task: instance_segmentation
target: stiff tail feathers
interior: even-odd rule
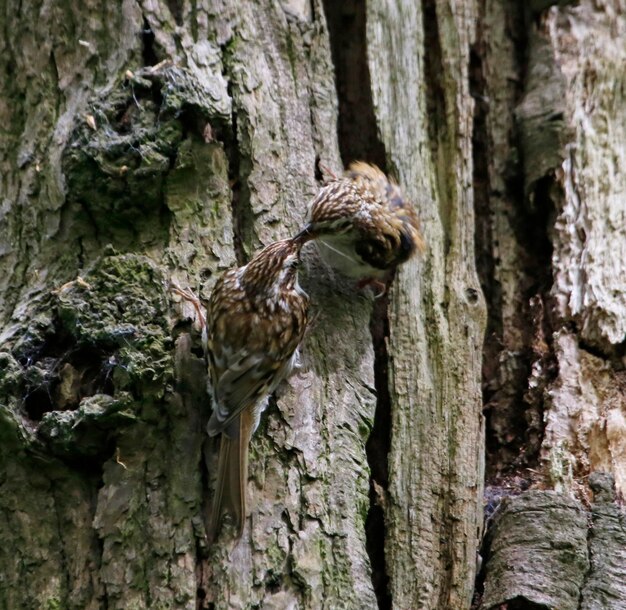
[[[222,433],[221,437],[216,484],[211,515],[211,524],[209,530],[209,540],[215,540],[219,532],[223,517],[228,514],[234,530],[236,539],[240,538],[243,532],[246,514],[246,496],[248,461],[248,450],[251,431],[251,416],[247,409],[237,417],[238,422],[232,422],[228,429],[234,434]]]

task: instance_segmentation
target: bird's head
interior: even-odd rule
[[[338,235],[347,233],[354,228],[354,218],[362,209],[362,195],[359,191],[358,184],[347,175],[331,182],[322,188],[309,206],[308,221],[307,225],[295,238],[305,243],[309,241],[328,234]]]
[[[326,235],[335,238],[350,234],[356,251],[363,261],[378,269],[388,269],[404,262],[417,252],[423,252],[425,248],[418,217],[412,204],[405,196],[400,186],[386,176],[378,167],[358,160],[350,165],[343,176],[326,185],[311,204],[309,212],[309,223],[296,238],[305,242],[318,237],[324,239]]]

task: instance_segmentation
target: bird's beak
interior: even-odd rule
[[[317,234],[312,230],[312,226],[309,222],[294,238],[293,236],[293,241],[298,243],[302,245],[307,242],[316,238]]]

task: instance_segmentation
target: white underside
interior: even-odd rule
[[[372,278],[381,277],[384,273],[382,270],[376,269],[365,263],[358,256],[354,249],[354,239],[348,235],[340,235],[331,237],[325,236],[317,240],[318,249],[323,260],[335,270],[348,277],[357,279],[367,277]]]

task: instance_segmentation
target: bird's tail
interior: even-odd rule
[[[216,485],[215,489],[209,534],[211,541],[217,537],[223,516],[229,513],[237,540],[243,533],[246,512],[246,493],[248,462],[248,450],[251,431],[251,421],[250,413],[245,409],[228,427],[228,432],[223,432],[221,436]]]

